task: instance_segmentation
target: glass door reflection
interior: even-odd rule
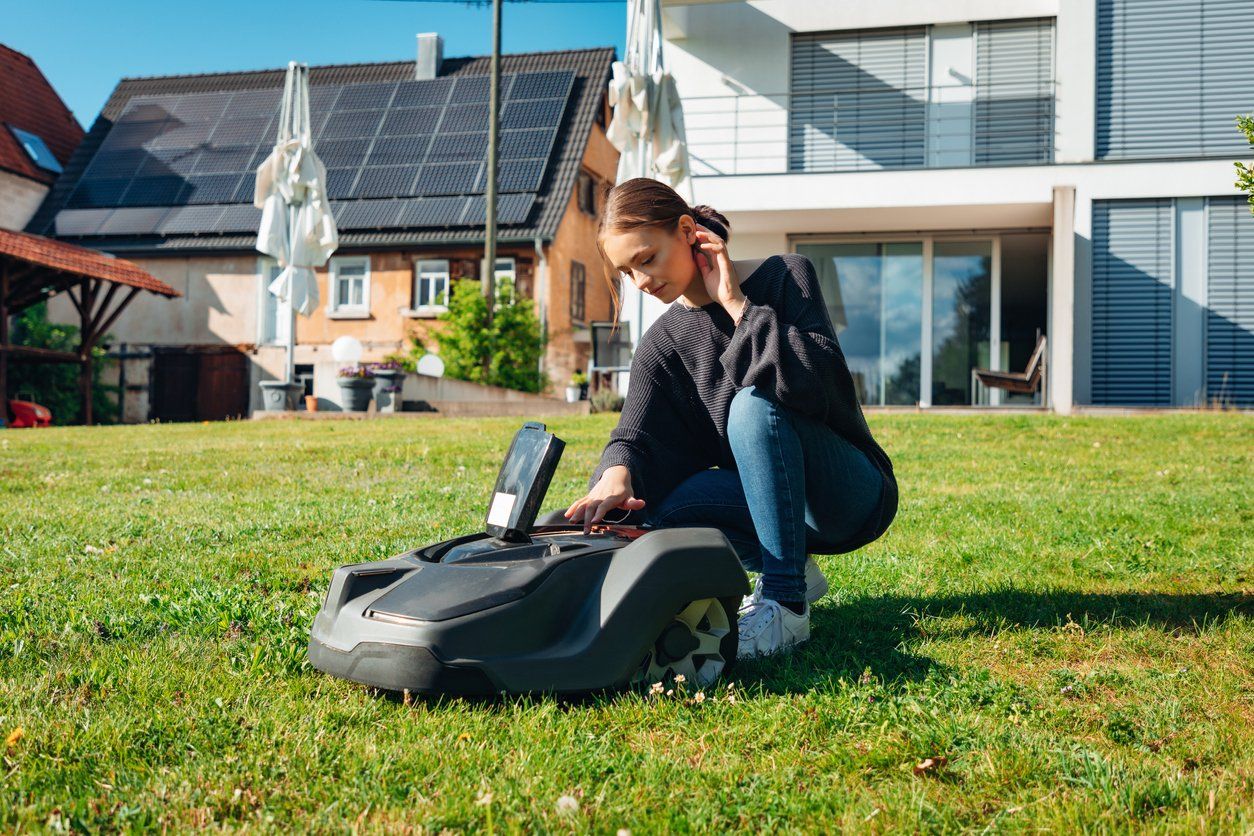
[[[870,405],[915,404],[920,396],[921,327],[923,308],[923,248],[921,242],[867,243],[800,244],[797,251],[809,257],[816,267],[821,288],[837,338],[851,372],[861,403]]]
[[[932,405],[968,405],[972,403],[972,368],[990,368],[990,320],[992,280],[992,241],[935,241],[933,250]]]

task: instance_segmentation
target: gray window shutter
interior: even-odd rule
[[[1236,114],[1254,112],[1254,48],[1254,15],[1247,0],[1098,0],[1097,29],[1097,106],[1096,155],[1098,159],[1215,156],[1239,154],[1249,149],[1234,123]]]
[[[791,50],[791,100],[789,130],[789,171],[810,171],[918,167],[924,164],[926,140],[926,88],[927,46],[925,27],[831,33],[794,33]]]
[[[1208,275],[1206,329],[1206,381],[1208,402],[1254,408],[1254,219],[1245,198],[1225,197],[1208,199]]]
[[[1170,199],[1093,201],[1092,341],[1092,403],[1099,405],[1170,406],[1172,395],[1171,369],[1174,205]]]
[[[974,155],[976,164],[1047,163],[1053,159],[1054,95],[1054,19],[1039,19],[976,23],[975,27],[976,49],[976,94],[974,116]]]

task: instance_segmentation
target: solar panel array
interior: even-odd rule
[[[58,235],[190,234],[255,231],[261,214],[252,204],[256,169],[273,148],[282,90],[269,89],[133,97],[100,145],[55,222]],[[339,228],[346,230],[381,228],[472,225],[484,223],[489,80],[485,74],[427,80],[311,86],[310,105],[314,147],[327,169],[328,193]],[[498,151],[498,223],[525,223],[544,177],[573,84],[573,71],[501,74],[502,109]]]

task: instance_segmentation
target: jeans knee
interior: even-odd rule
[[[760,434],[769,427],[769,417],[775,406],[774,401],[765,393],[756,387],[745,387],[736,393],[729,406],[727,431],[730,439],[737,437],[752,437]]]

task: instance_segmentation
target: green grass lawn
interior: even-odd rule
[[[813,639],[789,657],[737,667],[734,686],[656,697],[633,692],[580,703],[527,697],[489,704],[390,700],[311,670],[304,659],[308,630],[332,570],[478,529],[500,460],[521,419],[257,422],[0,432],[0,829],[285,829],[599,831],[1044,830],[1249,832],[1254,825],[1254,419],[1229,413],[1125,418],[872,416],[873,429],[896,464],[902,504],[888,535],[859,553],[819,557],[833,590],[813,611]],[[568,447],[544,507],[564,506],[581,494],[616,415],[549,420]]]

